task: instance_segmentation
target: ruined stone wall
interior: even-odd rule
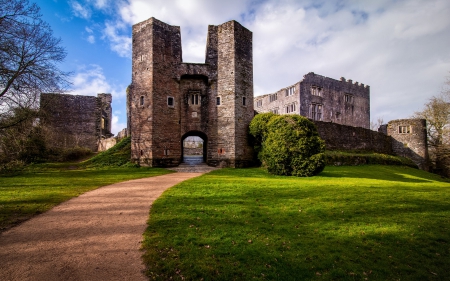
[[[305,75],[302,80],[295,84],[280,90],[275,93],[254,98],[255,109],[259,112],[272,112],[278,114],[299,114],[313,120],[336,123],[356,127],[360,127],[368,129],[370,126],[370,87],[363,84],[342,78],[340,81],[313,73],[312,72]],[[317,107],[313,110],[313,106],[320,106],[320,109]]]
[[[111,132],[112,118],[112,109],[111,105],[112,101],[112,95],[107,93],[100,93],[96,95],[99,100],[100,98],[101,106],[101,134],[102,138],[109,138],[113,136]]]
[[[427,138],[426,123],[426,119],[400,119],[391,121],[386,125],[382,126],[380,131],[384,131],[389,136],[393,137],[393,149],[394,153],[400,156],[406,157],[414,161],[421,169],[429,171]]]
[[[64,149],[77,146],[90,148],[93,151],[97,151],[99,141],[102,137],[102,133],[106,133],[107,135],[111,135],[109,127],[102,130],[102,118],[110,118],[105,121],[111,123],[111,115],[107,116],[101,113],[107,108],[111,109],[111,103],[110,94],[101,94],[97,97],[93,96],[85,96],[62,94],[48,94],[42,93],[40,103],[42,114],[42,124],[47,128],[49,133],[48,137],[51,141],[51,146]]]
[[[251,149],[247,142],[247,128],[253,116],[253,92],[251,46],[251,32],[244,28],[237,22],[231,21],[218,26],[209,26],[207,43],[205,64],[182,63],[180,27],[172,26],[152,18],[133,26],[133,52],[132,81],[128,93],[129,118],[132,143],[132,159],[144,165],[157,166],[177,166],[182,160],[183,147],[182,142],[186,137],[196,135],[202,137],[205,142],[205,160],[210,165],[232,167],[246,165],[251,161]],[[237,106],[246,97],[246,107]],[[195,102],[191,101],[195,95]]]
[[[319,135],[326,142],[326,149],[333,150],[361,151],[388,154],[394,154],[392,142],[392,138],[382,133],[359,127],[354,127],[328,122],[314,121],[318,130]]]

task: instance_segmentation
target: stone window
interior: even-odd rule
[[[164,149],[164,156],[168,156],[169,154],[169,149]]]
[[[353,103],[353,95],[347,94],[345,94],[344,99],[345,102],[348,103]]]
[[[309,115],[310,119],[320,121],[322,121],[322,104],[314,104],[314,103],[310,105],[310,110]]]
[[[216,97],[216,105],[221,105],[221,97]]]
[[[311,89],[311,94],[315,96],[322,96],[322,88],[317,86],[312,86]]]
[[[201,97],[199,92],[191,92],[190,95],[190,104],[193,105],[197,105],[201,103]]]
[[[286,89],[286,96],[290,96],[294,94],[295,92],[295,86],[293,86]]]
[[[246,106],[246,97],[244,97],[243,96],[242,101],[243,106]]]
[[[174,107],[174,98],[172,97],[167,97],[167,105],[170,107]]]
[[[409,126],[399,126],[398,129],[399,134],[410,134],[411,132],[411,127]]]
[[[257,108],[258,107],[262,107],[262,100],[258,100],[256,103]]]
[[[225,153],[225,149],[223,148],[219,148],[218,151],[219,156],[220,155],[224,155]]]
[[[277,100],[277,93],[273,94],[269,96],[269,101],[272,102]]]
[[[294,103],[287,105],[285,109],[286,113],[292,113],[296,111],[296,107],[295,103]]]
[[[279,108],[275,108],[270,111],[275,114],[279,114]]]
[[[144,106],[144,96],[141,96],[140,99],[140,106]]]

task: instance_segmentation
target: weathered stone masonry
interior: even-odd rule
[[[427,138],[426,123],[426,119],[400,119],[398,120],[393,120],[384,125],[380,126],[379,131],[380,132],[393,138],[392,146],[393,152],[397,155],[411,159],[417,164],[420,169],[429,170]]]
[[[304,76],[302,80],[290,86],[271,94],[255,97],[254,102],[254,107],[257,112],[272,112],[278,114],[298,114],[317,121],[329,122],[356,127],[370,128],[370,87],[366,85],[343,78],[337,80],[310,72]]]
[[[252,161],[252,149],[248,142],[248,126],[254,115],[253,104],[253,72],[252,49],[252,33],[235,21],[230,21],[218,26],[208,26],[205,64],[182,63],[180,27],[166,24],[153,17],[132,27],[133,46],[132,82],[128,89],[129,125],[132,141],[132,160],[144,165],[155,166],[174,166],[181,163],[183,152],[182,141],[189,136],[200,136],[204,141],[204,159],[209,165],[216,166],[242,167],[250,165]]]
[[[97,151],[99,140],[111,137],[111,126],[112,110],[111,106],[112,98],[110,94],[98,94],[97,97],[93,96],[85,96],[62,94],[42,93],[40,99],[40,103],[42,114],[41,122],[48,129],[49,137],[52,140],[51,145],[60,148],[71,148],[77,146],[90,148],[93,151]]]

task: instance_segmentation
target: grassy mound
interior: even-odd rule
[[[97,155],[82,163],[82,166],[91,168],[92,167],[109,167],[134,166],[138,166],[130,162],[131,154],[131,139],[132,138],[128,137],[123,139],[111,148],[105,151],[98,153]]]
[[[395,165],[406,166],[414,168],[417,168],[417,165],[411,160],[407,158],[396,156],[384,154],[376,153],[361,153],[353,152],[331,151],[325,151],[325,161],[327,166],[352,166],[372,164],[387,165]]]
[[[450,266],[450,187],[449,181],[421,170],[398,166],[363,165],[359,166],[327,166],[322,173],[314,177],[304,178],[270,175],[261,168],[247,169],[221,169],[184,182],[168,190],[154,202],[150,214],[149,225],[144,235],[145,262],[147,267],[147,274],[151,280],[445,280]]]

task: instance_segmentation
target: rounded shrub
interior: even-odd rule
[[[269,112],[270,113],[261,113],[256,115],[252,120],[249,126],[249,130],[250,134],[254,137],[259,144],[261,144],[264,139],[264,136],[267,134],[268,130],[267,126],[272,117],[278,116],[273,113]]]
[[[316,175],[323,171],[325,164],[325,158],[324,154],[325,148],[325,143],[319,136],[316,127],[311,121],[304,117],[297,115],[273,115],[268,121],[265,128],[261,129],[262,133],[262,148],[259,157],[264,166],[266,166],[270,173],[278,175],[289,175],[301,177],[312,176]]]

